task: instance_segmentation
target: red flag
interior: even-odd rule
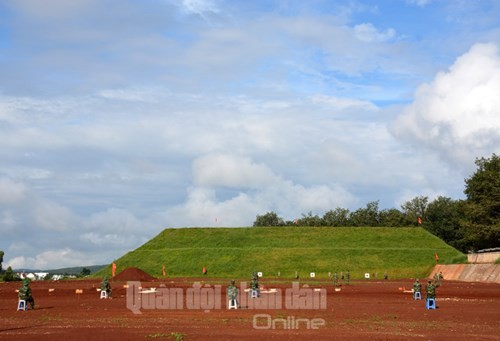
[[[436,251],[435,256],[436,263],[437,262],[439,262],[439,257]]]
[[[417,218],[418,224],[422,224],[422,218],[420,217]]]
[[[164,278],[166,275],[166,270],[164,265],[162,265],[162,272]]]
[[[113,262],[112,265],[112,277],[114,277],[116,273],[116,263]]]
[[[204,266],[202,270],[203,274],[206,275],[207,273],[206,267]]]

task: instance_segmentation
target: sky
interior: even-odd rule
[[[381,209],[396,208],[415,197],[464,199],[465,180],[476,171],[475,159],[500,154],[500,0],[391,0],[383,1],[361,0],[240,0],[4,0],[0,2],[0,249],[5,252],[3,267],[47,269],[109,263],[146,242],[166,228],[193,227],[251,227],[257,216],[272,211],[288,221],[309,213],[320,216],[338,207],[353,211],[377,200]]]

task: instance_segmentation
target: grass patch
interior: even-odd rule
[[[146,335],[146,338],[155,339],[166,338],[173,339],[177,341],[183,341],[184,339],[185,334],[178,332],[172,332],[170,333],[158,333],[150,334]]]

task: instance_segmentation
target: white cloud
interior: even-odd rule
[[[210,0],[182,0],[182,4],[186,10],[190,12],[195,13],[201,16],[205,16],[207,12],[208,13],[219,13],[220,11],[214,1]]]
[[[9,259],[6,262],[7,266],[10,266],[14,269],[24,268],[48,270],[63,267],[80,266],[85,265],[102,264],[102,262],[98,262],[97,257],[93,257],[74,250],[70,248],[65,248],[61,249],[56,249],[42,252],[33,257],[20,256]]]
[[[438,152],[444,159],[460,165],[466,169],[470,169],[476,157],[489,157],[492,153],[500,151],[500,87],[500,58],[498,46],[493,44],[477,44],[466,53],[457,59],[447,72],[440,72],[430,84],[421,85],[416,91],[414,102],[406,108],[393,124],[391,128],[394,134],[400,139],[409,141],[416,145],[420,145]]]
[[[168,226],[173,227],[201,227],[224,226],[230,227],[249,226],[248,221],[254,217],[254,212],[259,209],[260,205],[251,197],[244,193],[239,193],[230,199],[224,200],[217,200],[215,189],[203,188],[193,188],[188,191],[188,198],[184,204],[171,207],[166,210],[162,215]]]
[[[354,35],[360,40],[364,42],[384,42],[393,39],[396,35],[396,31],[391,28],[384,31],[380,31],[376,28],[370,23],[359,24],[354,26],[353,31],[354,29]]]
[[[27,192],[27,187],[22,183],[16,182],[6,178],[0,178],[0,204],[5,205],[10,204],[14,204],[24,200]]]
[[[2,212],[1,211],[0,220],[0,233],[5,236],[9,233],[15,231],[16,225],[17,227],[18,222],[12,212],[6,211]]]
[[[252,163],[250,158],[234,156],[226,154],[212,154],[200,158],[194,161],[193,169],[195,185],[213,187],[246,188],[261,188],[271,185],[276,179],[271,170],[265,166]]]
[[[121,249],[129,247],[136,248],[139,244],[139,242],[145,243],[148,240],[144,238],[138,238],[137,235],[133,235],[124,231],[116,230],[121,232],[118,234],[103,233],[97,232],[91,232],[82,234],[79,239],[85,243],[90,243],[98,247],[115,248]],[[103,228],[107,228],[104,225]]]
[[[210,155],[196,161],[193,170],[193,176],[199,179],[195,183],[200,187],[193,187],[189,190],[187,199],[185,203],[168,209],[164,215],[170,224],[175,227],[186,226],[247,226],[252,224],[257,214],[273,210],[286,219],[298,216],[302,213],[311,211],[320,214],[336,207],[345,207],[355,202],[355,197],[342,187],[321,185],[308,187],[294,183],[274,174],[266,165],[256,165],[248,158],[244,158],[227,155]],[[218,197],[217,192],[225,188],[237,189],[233,195],[226,199]],[[250,192],[245,190],[251,188]]]
[[[71,210],[57,203],[46,200],[38,202],[35,208],[34,216],[35,220],[39,227],[49,231],[56,231],[60,232],[72,230],[76,227],[75,224],[77,220]]]
[[[354,109],[372,111],[378,111],[379,109],[372,103],[368,101],[349,98],[341,98],[333,96],[320,95],[316,95],[311,98],[312,99],[312,103],[317,104],[326,104],[331,106],[333,110],[339,111],[349,109]]]
[[[139,231],[145,227],[143,222],[136,217],[128,210],[113,208],[108,208],[106,211],[95,213],[85,223],[85,228],[91,231],[97,231],[104,235],[119,231],[122,233],[131,233]]]

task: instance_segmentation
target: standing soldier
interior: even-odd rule
[[[439,286],[439,276],[437,272],[436,272],[433,277],[433,282],[434,286]]]
[[[334,272],[333,278],[334,286],[337,286],[338,279],[338,275],[337,272]]]
[[[426,289],[426,299],[433,298],[431,299],[435,299],[435,288],[436,288],[434,284],[429,279]]]
[[[443,278],[442,272],[439,272],[438,278],[439,286],[443,285],[442,284]]]
[[[27,306],[28,302],[31,306],[31,310],[35,308],[35,304],[34,300],[32,296],[31,288],[29,286],[30,281],[27,278],[23,280],[23,284],[21,288],[19,289],[19,293],[18,295],[20,300],[25,300]]]
[[[348,269],[345,275],[345,284],[348,285],[349,285],[349,281],[350,277],[349,271]]]

